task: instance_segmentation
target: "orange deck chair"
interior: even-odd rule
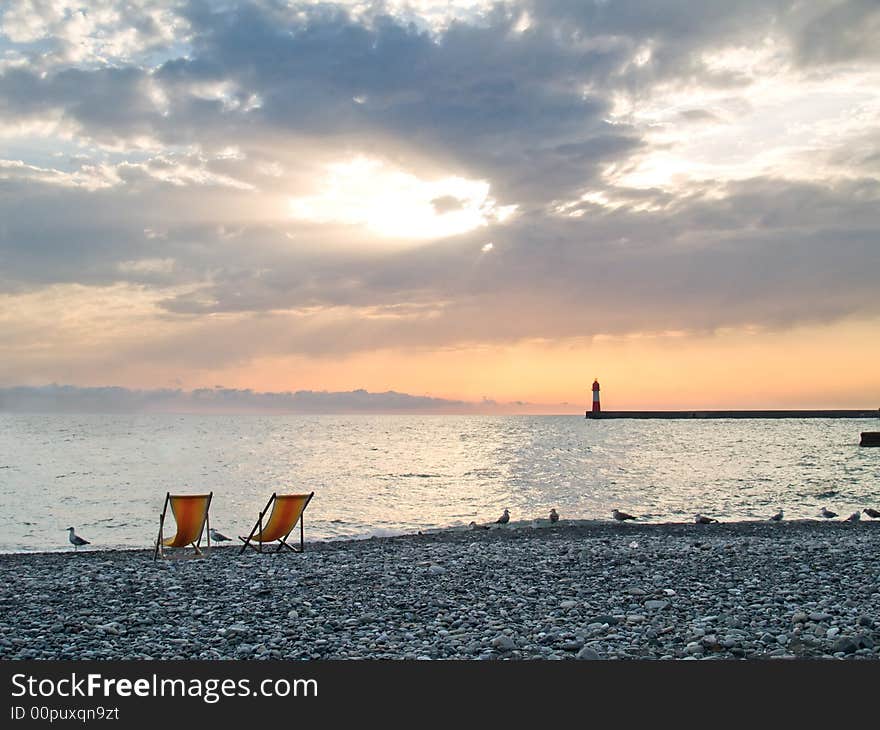
[[[303,514],[315,492],[306,494],[296,494],[280,495],[273,493],[266,506],[260,513],[257,521],[248,538],[238,537],[244,542],[240,554],[248,547],[263,553],[263,544],[278,541],[278,546],[275,552],[279,552],[285,547],[294,552],[304,552],[304,537]],[[300,525],[300,548],[293,547],[285,541],[296,525],[298,521]],[[271,507],[272,511],[268,521],[264,523],[264,517]]]
[[[207,548],[210,549],[210,534],[209,511],[213,493],[198,495],[172,495],[168,492],[160,516],[159,532],[154,557],[164,557],[163,548],[168,547],[180,547],[193,546],[196,555],[202,555],[199,545],[203,534],[207,532]],[[166,513],[169,503],[177,525],[177,530],[175,536],[168,538],[164,538],[163,531]]]

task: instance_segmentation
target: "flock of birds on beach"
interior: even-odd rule
[[[77,551],[78,547],[91,544],[89,541],[77,535],[74,527],[68,527],[69,541]],[[615,508],[612,513],[612,517],[616,522],[636,521],[638,517]],[[705,524],[718,523],[720,520],[697,513],[694,517],[694,523],[699,524]],[[230,541],[231,539],[213,528],[209,529],[210,538],[216,542]],[[505,508],[501,516],[493,524],[504,525],[509,524],[510,518],[509,509]],[[880,518],[880,511],[870,508],[866,508],[861,511],[872,519]],[[824,507],[819,514],[826,519],[832,519],[839,516],[834,512]],[[560,519],[556,508],[551,508],[549,515],[549,522],[556,524]],[[767,519],[770,521],[779,522],[784,519],[784,510],[780,510]],[[843,521],[850,522],[860,521],[861,513],[856,511]],[[472,521],[470,525],[471,529],[490,529],[490,525],[477,523]]]
[[[615,508],[612,512],[612,518],[618,522],[634,521],[640,518],[636,516]],[[697,513],[694,517],[694,524],[704,524],[719,523],[718,519]],[[509,509],[505,508],[502,515],[493,523],[499,525],[505,525],[509,523],[510,519]],[[826,519],[833,519],[839,515],[824,506],[819,515]],[[880,511],[872,508],[866,508],[861,511],[872,519],[880,518]],[[780,522],[784,519],[784,509],[779,509],[776,513],[769,517],[767,521]],[[849,522],[856,522],[860,520],[861,513],[856,511],[842,521]],[[549,514],[549,521],[554,524],[560,520],[557,511],[554,507]],[[482,524],[472,521],[470,525],[471,529],[490,529],[490,524]]]

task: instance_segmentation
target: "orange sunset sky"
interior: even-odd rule
[[[598,376],[606,409],[743,408],[880,408],[880,8],[869,2],[734,1],[718,5],[657,1],[282,3],[99,2],[12,3],[0,14],[0,390],[61,384],[81,389],[114,386],[132,390],[223,388],[262,392],[367,390],[431,397],[411,408],[425,412],[580,413],[587,406],[591,381]]]

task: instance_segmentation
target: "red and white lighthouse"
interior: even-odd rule
[[[592,385],[592,413],[597,414],[601,412],[600,399],[600,386],[597,378]]]

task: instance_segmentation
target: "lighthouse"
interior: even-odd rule
[[[595,418],[601,411],[600,400],[600,386],[597,378],[592,385],[592,413]]]

